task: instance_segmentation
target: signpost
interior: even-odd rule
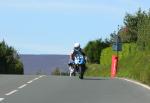
[[[118,56],[119,51],[122,51],[122,44],[121,39],[119,35],[116,35],[114,38],[114,40],[112,46],[113,51],[116,51],[117,52],[117,56],[115,55],[112,56],[112,63],[111,72],[111,76],[112,78],[115,77],[118,70],[118,66],[119,54]]]
[[[122,44],[121,39],[119,35],[116,35],[114,39],[114,41],[112,47],[113,51],[116,51],[117,52],[117,56],[118,56],[118,52],[121,51],[122,51]]]

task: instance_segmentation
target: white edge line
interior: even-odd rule
[[[26,84],[23,85],[17,88],[21,89],[25,87],[26,86],[28,85]]]
[[[143,87],[150,90],[150,86],[140,83],[136,81],[124,78],[120,78],[116,77],[116,78],[130,82]]]
[[[6,98],[0,98],[0,102],[4,100]]]
[[[14,90],[6,94],[5,95],[9,96],[10,95],[18,91],[19,90]]]

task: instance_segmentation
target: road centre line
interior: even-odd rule
[[[29,81],[27,83],[29,84],[33,82],[33,80]]]
[[[28,85],[26,84],[23,85],[17,88],[21,89],[25,87],[26,86]]]
[[[43,75],[39,76],[39,78],[41,78],[45,76],[46,75]]]
[[[39,78],[43,77],[44,76],[39,76]]]
[[[29,84],[24,84],[19,87],[18,88],[18,89],[22,89],[23,88],[34,81],[39,79],[43,77],[45,75],[41,75],[43,76],[40,76],[34,79],[27,82]],[[19,90],[14,90],[10,92],[5,94],[7,96],[8,96],[18,91]],[[5,98],[0,98],[0,101],[3,101],[4,99]]]
[[[39,79],[43,77],[44,76],[40,76],[36,78],[32,80],[31,80],[28,82],[26,83],[32,83],[34,81]]]
[[[34,79],[32,80],[34,81],[39,79],[40,78],[36,78]]]
[[[0,102],[4,100],[6,98],[0,98]]]
[[[19,90],[14,90],[6,94],[5,95],[9,96],[10,95],[18,91]]]

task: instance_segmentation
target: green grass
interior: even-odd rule
[[[101,54],[100,60],[100,64],[103,65],[111,65],[111,63],[112,55],[116,55],[117,54],[115,50],[114,52],[112,49],[112,47],[107,47],[109,48],[104,49]],[[124,44],[122,48],[122,51],[118,53],[119,55],[119,59],[125,58],[126,57],[130,54],[132,53],[136,55],[138,53],[134,52],[136,51],[136,44],[132,43],[133,44]]]
[[[142,82],[146,84],[150,85],[150,55],[145,52],[140,51],[136,54],[139,54],[136,56],[132,54],[131,54],[126,57],[121,59],[119,63],[119,69],[118,76],[122,77],[126,77],[134,79]]]
[[[103,66],[99,64],[87,64],[87,68],[88,68],[86,72],[85,73],[86,76],[91,76],[94,77],[92,76],[97,77],[106,77],[110,76],[110,68],[105,66]]]
[[[141,82],[150,85],[150,51],[138,51],[136,48],[136,44],[124,44],[123,47],[123,51],[121,52],[119,52],[119,56],[118,71],[117,76],[120,77],[124,77],[129,78],[140,81]],[[88,69],[86,73],[87,76],[92,76],[109,77],[110,75],[111,65],[111,61],[112,55],[116,54],[112,49],[111,47],[104,49],[101,55],[100,62],[101,60],[101,64],[87,64]]]

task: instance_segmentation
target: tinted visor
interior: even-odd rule
[[[74,49],[78,51],[79,49],[80,51],[80,47],[75,47]]]

